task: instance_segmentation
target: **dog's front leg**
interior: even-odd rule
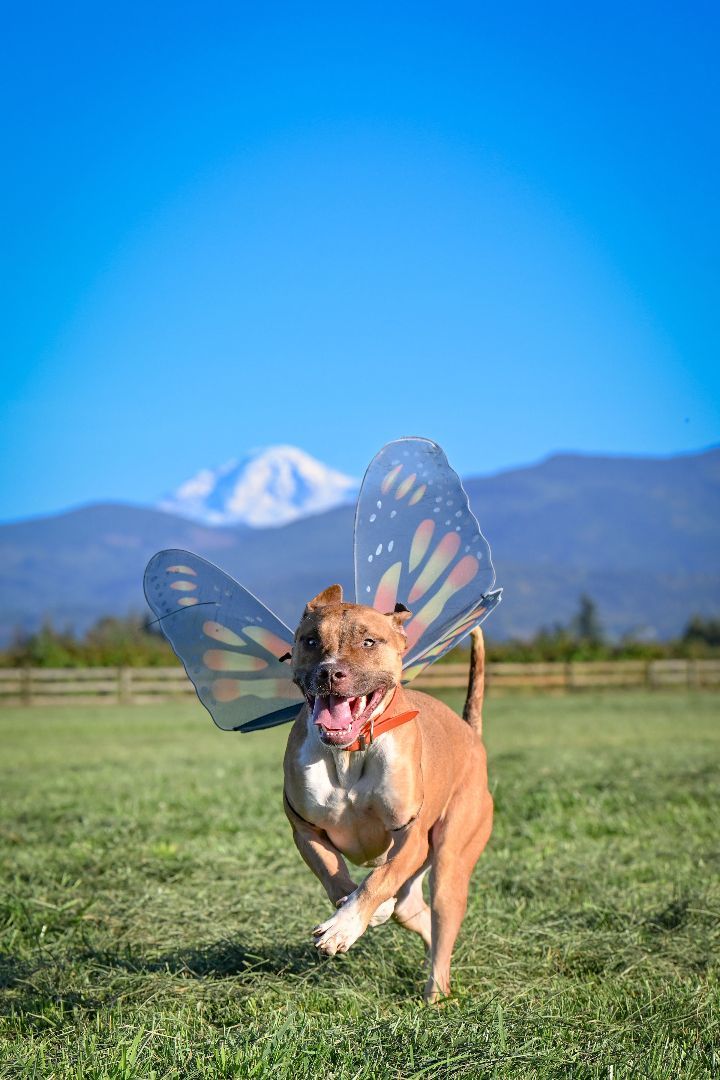
[[[393,833],[393,843],[386,863],[375,869],[347,899],[334,916],[314,929],[316,947],[328,955],[347,951],[366,929],[373,915],[381,905],[395,896],[402,886],[425,862],[429,849],[428,835],[414,821]]]
[[[347,866],[341,854],[330,841],[324,831],[299,817],[284,796],[284,809],[292,827],[294,841],[299,852],[307,865],[321,882],[331,902],[336,906],[356,889],[355,883],[350,876]]]

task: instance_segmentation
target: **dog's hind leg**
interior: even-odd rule
[[[428,860],[424,866],[406,882],[398,892],[393,917],[400,925],[419,934],[428,950],[431,944],[431,911],[424,898],[423,891],[423,880],[430,864]]]
[[[432,830],[433,860],[430,883],[432,916],[432,948],[431,970],[424,994],[426,1002],[433,1003],[450,992],[450,968],[452,951],[466,911],[468,890],[472,871],[486,844],[492,830],[493,802],[487,790],[484,799],[472,815],[459,806],[452,808],[445,821],[437,824]]]

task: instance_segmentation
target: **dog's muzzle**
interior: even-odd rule
[[[341,747],[352,744],[382,701],[388,688],[383,684],[368,694],[353,696],[345,696],[337,694],[328,694],[306,695],[311,711],[313,722],[319,729],[321,739],[327,744]]]

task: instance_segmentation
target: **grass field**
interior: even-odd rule
[[[497,698],[486,703],[486,732],[497,811],[495,833],[475,873],[470,906],[455,955],[455,996],[438,1009],[422,1007],[422,949],[418,939],[392,924],[368,931],[347,956],[321,961],[310,944],[310,929],[329,912],[329,904],[295,851],[281,808],[281,756],[287,728],[246,737],[219,733],[199,705],[101,709],[3,710],[0,714],[2,991],[0,1053],[3,1075],[50,1077],[479,1077],[706,1077],[720,1075],[718,940],[720,845],[720,697],[709,694],[608,693],[600,695]]]

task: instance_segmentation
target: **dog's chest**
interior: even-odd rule
[[[392,802],[392,779],[381,770],[370,769],[362,754],[352,753],[317,755],[310,750],[301,754],[297,763],[300,783],[298,812],[307,820],[323,829],[335,846],[355,863],[380,862],[391,841],[382,809]]]
[[[302,786],[306,809],[322,816],[323,822],[338,823],[353,819],[359,814],[365,815],[372,810],[373,796],[373,784],[371,776],[363,769],[363,763],[358,754],[339,754],[335,756],[305,757],[301,756],[299,764],[302,775]]]

